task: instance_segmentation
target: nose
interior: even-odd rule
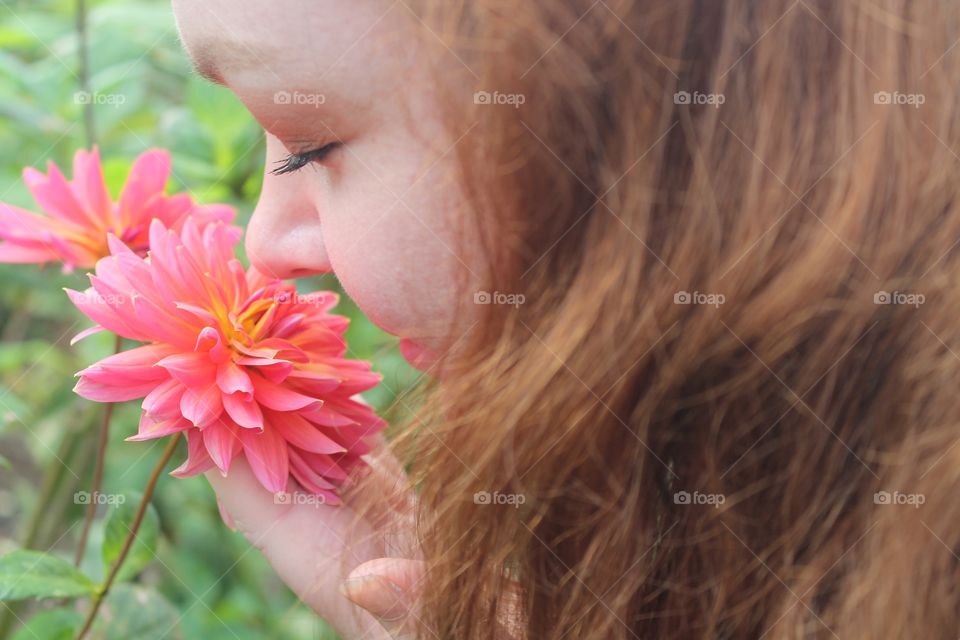
[[[331,271],[321,228],[321,223],[314,201],[316,188],[308,167],[297,173],[276,176],[270,173],[273,163],[285,154],[283,147],[273,136],[267,135],[267,163],[260,197],[249,223],[246,235],[246,250],[251,263],[265,275],[286,279],[314,275]]]

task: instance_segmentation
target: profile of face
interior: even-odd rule
[[[261,194],[247,230],[247,252],[252,264],[265,273],[287,279],[333,271],[350,297],[382,329],[401,338],[401,351],[413,365],[424,368],[457,338],[457,330],[465,321],[463,282],[478,284],[487,267],[479,248],[477,224],[465,215],[454,146],[465,141],[445,127],[436,90],[438,76],[423,64],[424,27],[404,4],[375,0],[250,0],[240,3],[223,0],[174,0],[173,7],[184,46],[201,76],[231,89],[265,130],[267,160]],[[463,67],[442,76],[445,82],[457,82]]]

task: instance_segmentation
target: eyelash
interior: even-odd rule
[[[275,175],[282,175],[296,172],[311,162],[319,162],[326,158],[330,153],[340,146],[340,142],[332,142],[318,148],[300,153],[291,153],[286,157],[276,162],[278,166],[270,172]]]

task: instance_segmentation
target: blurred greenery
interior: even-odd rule
[[[58,269],[0,264],[0,516],[0,554],[25,547],[49,552],[69,562],[82,526],[84,508],[73,496],[90,485],[100,408],[73,395],[74,372],[113,351],[113,337],[100,334],[71,347],[68,340],[89,324],[69,303],[61,287],[84,288],[83,274],[62,274]],[[193,74],[181,49],[168,0],[100,0],[87,3],[90,88],[95,96],[94,127],[111,192],[116,196],[134,157],[155,145],[172,151],[174,172],[167,191],[188,191],[200,202],[231,202],[245,223],[259,193],[265,147],[259,127],[228,90],[210,84]],[[204,479],[177,480],[163,475],[154,498],[155,514],[148,516],[144,542],[133,549],[126,583],[112,589],[90,638],[326,639],[336,636],[286,589],[259,554],[221,523],[213,494]],[[0,201],[35,209],[20,176],[25,165],[43,169],[50,160],[70,175],[73,152],[89,145],[83,122],[75,2],[71,0],[0,1]],[[372,360],[385,381],[367,397],[389,420],[398,419],[393,401],[413,384],[415,374],[400,357],[394,341],[376,328],[345,298],[337,310],[353,319],[348,335],[352,356]],[[108,494],[142,489],[163,447],[163,443],[125,443],[124,438],[136,432],[138,406],[129,402],[115,411],[103,487]],[[0,611],[0,638],[71,638],[88,606],[60,600],[10,604],[15,615]],[[116,556],[117,534],[136,504],[133,496],[122,506],[102,505],[81,568],[94,581],[104,578],[104,559]],[[303,290],[338,289],[332,275],[301,284]]]

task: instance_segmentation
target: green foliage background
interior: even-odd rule
[[[100,407],[79,399],[72,393],[73,373],[113,351],[113,337],[99,334],[71,348],[69,339],[90,324],[69,303],[61,287],[84,288],[83,274],[63,275],[58,269],[0,264],[0,554],[27,547],[70,559],[82,525],[84,506],[75,503],[74,494],[90,485]],[[164,147],[172,151],[174,173],[167,191],[189,191],[197,201],[233,203],[245,223],[257,199],[262,177],[264,145],[260,129],[232,94],[193,75],[179,43],[168,0],[103,0],[87,3],[91,90],[102,96],[123,96],[94,106],[95,130],[111,192],[116,197],[132,159],[149,147]],[[157,521],[149,550],[134,553],[135,572],[108,599],[92,638],[158,638],[253,639],[334,638],[334,634],[288,591],[257,552],[221,522],[212,492],[204,479],[178,480],[163,476],[154,499]],[[25,165],[42,169],[51,160],[70,176],[73,151],[88,145],[81,105],[74,95],[80,90],[75,2],[71,0],[0,1],[0,201],[36,210],[20,176]],[[338,311],[353,318],[348,335],[352,356],[372,360],[385,382],[367,397],[390,419],[398,418],[394,400],[412,384],[415,376],[398,354],[393,340],[378,330],[344,298]],[[122,440],[136,431],[138,405],[131,402],[116,409],[102,491],[113,494],[141,490],[164,443],[127,443]],[[0,638],[71,638],[86,600],[48,599],[9,603],[0,613]],[[103,578],[104,530],[114,506],[102,506],[81,568],[94,582]],[[337,287],[331,276],[303,285],[303,290]]]

